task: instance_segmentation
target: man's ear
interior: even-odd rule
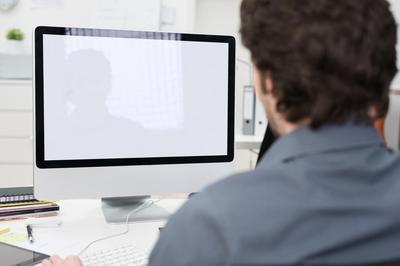
[[[273,110],[276,111],[277,97],[276,99],[275,92],[274,83],[271,71],[267,71],[260,75],[261,81],[260,79],[261,85],[261,90],[259,93],[259,99],[263,102],[264,106],[268,106],[269,110]]]
[[[260,73],[261,93],[265,95],[272,94],[274,89],[274,86],[271,72],[269,71],[264,72]]]
[[[267,93],[269,94],[273,93],[274,87],[274,85],[271,72],[267,70],[266,75],[265,81]]]

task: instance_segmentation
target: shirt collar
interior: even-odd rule
[[[312,130],[307,126],[302,126],[291,133],[281,137],[272,145],[270,149],[265,155],[262,161],[268,161],[270,163],[281,161],[289,161],[294,159],[312,154],[318,154],[318,153],[345,149],[349,148],[376,145],[384,145],[383,141],[373,125],[357,124],[353,122],[349,122],[342,125],[326,125],[317,130]]]

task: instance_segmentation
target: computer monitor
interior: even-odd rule
[[[197,191],[232,172],[232,162],[234,155],[234,107],[235,41],[233,37],[159,32],[148,32],[41,26],[34,30],[34,184],[35,198],[46,199],[120,197]]]

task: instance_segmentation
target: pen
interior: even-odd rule
[[[28,238],[31,244],[32,243],[34,242],[32,231],[32,229],[31,225],[27,225],[26,229],[27,227]]]

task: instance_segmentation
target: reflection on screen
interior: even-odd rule
[[[44,116],[45,160],[169,157],[227,155],[228,44],[200,42],[101,37],[50,35],[43,35],[44,67]]]

